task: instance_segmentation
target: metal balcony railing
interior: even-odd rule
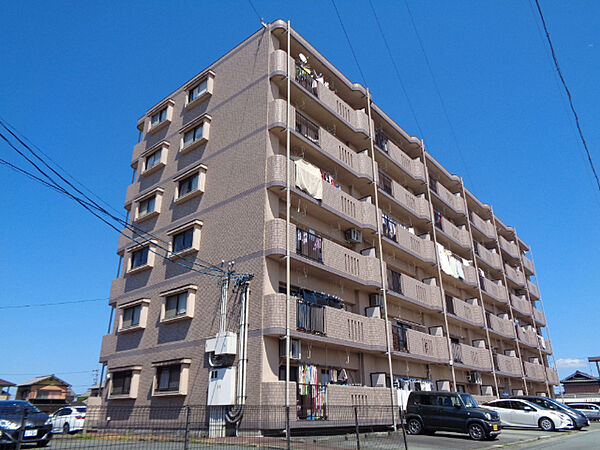
[[[401,279],[402,275],[399,273],[391,269],[387,269],[387,275],[388,289],[397,293],[402,294],[402,284]]]
[[[298,112],[296,112],[296,131],[305,137],[312,141],[318,145],[319,143],[319,127],[313,122]]]
[[[393,350],[398,351],[406,352],[408,347],[407,346],[407,335],[406,330],[408,329],[404,326],[398,325],[392,325],[393,349]]]
[[[391,178],[386,175],[382,172],[380,170],[379,175],[379,179],[378,186],[385,192],[390,195],[394,195],[392,193],[392,182]]]
[[[296,69],[295,80],[307,90],[315,96],[318,97],[317,82],[313,76],[311,70],[307,69],[296,63]]]
[[[298,254],[317,261],[322,262],[322,238],[311,232],[298,228],[297,227],[296,252]]]

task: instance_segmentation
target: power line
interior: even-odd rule
[[[67,301],[53,302],[34,304],[12,305],[0,306],[0,310],[15,309],[19,309],[41,307],[52,306],[72,304],[88,303],[90,302],[105,301],[109,298],[96,298],[94,299],[87,299]]]
[[[262,18],[255,7],[252,1],[250,0],[248,0],[250,6],[259,20],[261,21],[261,23],[263,22]]]
[[[401,78],[399,70],[392,53],[389,45],[386,38],[372,2],[373,1],[369,0],[369,3],[373,12],[379,31],[383,39],[386,49],[391,61],[393,66],[401,88],[407,101],[407,103],[415,121],[418,130],[422,138],[426,138],[421,127],[407,91]]]
[[[472,185],[472,181],[469,172],[464,156],[455,131],[451,121],[444,101],[429,60],[411,11],[409,6],[407,0],[404,0],[405,5],[409,15],[410,20],[418,42],[422,52],[429,72],[431,77],[444,114],[449,126],[454,143],[462,163],[465,169],[465,175],[470,185]]]
[[[535,0],[537,8],[544,30],[548,44],[550,48],[553,61],[555,67],[568,98],[569,104],[574,117],[579,136],[586,152],[588,161],[600,191],[600,179],[596,170],[580,124],[578,115],[574,106],[572,96],[560,68],[555,50],[551,40],[544,16],[543,15],[539,1]]]
[[[93,370],[80,371],[64,372],[52,372],[52,375],[59,375],[76,374],[93,373],[95,369]],[[37,375],[40,373],[38,372],[32,372],[30,373],[2,373],[3,376],[22,376]]]
[[[362,70],[355,52],[343,23],[342,19],[339,12],[334,0],[331,0],[337,16],[348,44],[357,66],[363,82],[364,86],[367,85],[365,76]]]

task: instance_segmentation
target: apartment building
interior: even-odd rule
[[[390,390],[398,403],[410,389],[464,391],[483,398],[511,394],[552,394],[559,377],[549,364],[553,349],[542,328],[547,326],[529,246],[465,186],[461,177],[451,174],[426,151],[421,140],[406,133],[371,98],[365,87],[351,81],[283,20],[267,25],[148,110],[137,122],[141,137],[132,154],[133,182],[127,187],[125,203],[132,224],[148,234],[150,241],[139,245],[122,235],[117,250],[122,259],[121,275],[112,282],[109,304],[115,309],[112,331],[103,337],[100,359],[109,377],[102,401],[117,405],[206,405],[210,365],[205,353],[205,342],[219,331],[221,279],[189,269],[188,261],[235,261],[235,271],[253,274],[248,321],[248,405],[285,405],[286,281],[289,277],[291,330],[291,405],[297,407],[295,420],[326,419],[328,405],[390,405]],[[232,297],[227,309],[227,330],[237,331],[240,304]],[[290,166],[289,235],[286,223],[288,162]],[[286,268],[286,240],[291,249],[288,275]]]

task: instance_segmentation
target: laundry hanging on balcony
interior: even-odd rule
[[[440,244],[436,242],[436,247],[441,268],[445,273],[459,279],[464,280],[465,278],[462,260],[456,257],[448,250]]]
[[[314,165],[302,159],[295,160],[296,174],[296,187],[304,191],[312,197],[318,200],[323,200],[323,180],[320,169]]]

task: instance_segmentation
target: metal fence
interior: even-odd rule
[[[209,406],[155,407],[114,406],[88,407],[83,428],[71,427],[71,433],[62,433],[62,428],[54,423],[54,431],[47,445],[53,449],[152,449],[156,450],[210,448],[268,448],[273,449],[378,448],[384,439],[386,448],[404,448],[406,437],[401,426],[402,420],[400,409],[382,406],[328,406],[320,420],[310,420],[310,415],[299,414],[295,407],[273,406],[257,406],[246,406],[241,421],[235,424],[210,420],[215,417]],[[42,431],[32,433],[37,426],[21,412],[20,426],[14,430],[14,448],[28,448],[37,444],[35,436],[42,438]],[[285,432],[288,419],[290,432],[288,437]],[[396,432],[393,427],[394,422],[398,427]],[[0,448],[5,441],[0,440]]]

